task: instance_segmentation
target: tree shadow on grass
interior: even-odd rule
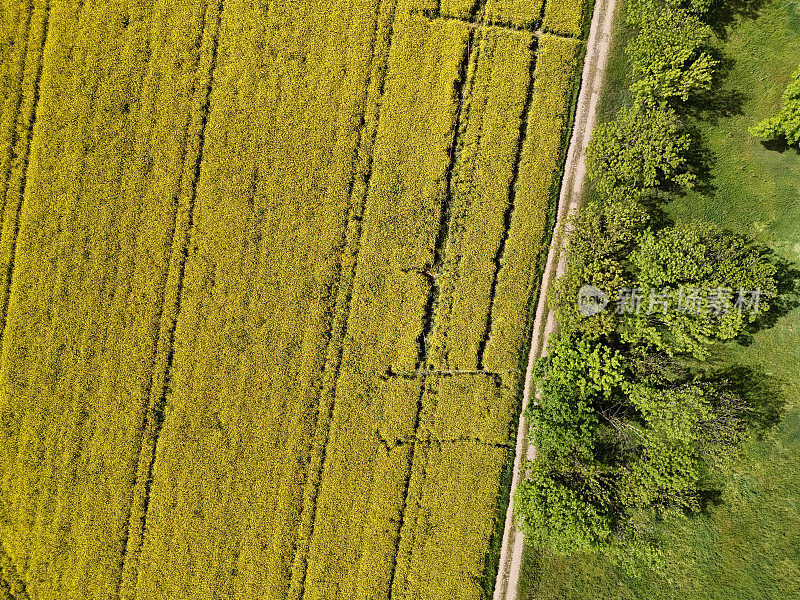
[[[763,141],[761,143],[763,147],[769,151],[776,152],[783,155],[785,152],[795,153],[800,157],[800,145],[790,145],[785,137],[782,136],[775,139]]]
[[[723,493],[722,489],[711,488],[713,489],[707,489],[699,490],[697,499],[699,506],[699,512],[707,516],[709,515],[711,508],[719,506],[723,503],[722,497]]]
[[[713,80],[709,90],[694,95],[687,101],[679,104],[678,109],[682,114],[707,124],[714,126],[718,125],[720,118],[727,118],[744,114],[744,106],[749,97],[746,93],[739,90],[727,88],[723,85],[729,78],[736,63],[734,59],[726,55],[719,48],[707,48],[706,50],[717,63],[714,72]]]
[[[679,113],[685,117],[685,131],[689,134],[692,144],[685,156],[688,164],[688,172],[694,176],[695,181],[691,191],[707,197],[713,197],[717,191],[712,170],[717,160],[705,133],[705,126],[718,126],[720,119],[741,115],[745,112],[743,106],[749,97],[738,90],[726,89],[723,84],[729,77],[735,61],[715,49],[707,49],[719,63],[715,70],[713,86],[707,91],[693,96],[687,101],[675,106]],[[680,196],[687,194],[686,190],[674,189],[669,191]]]
[[[737,21],[743,19],[756,19],[760,14],[760,10],[765,5],[765,0],[714,0],[710,9],[705,16],[705,20],[717,36],[726,41],[729,32],[729,28]]]
[[[769,309],[758,316],[754,322],[748,325],[746,329],[736,340],[741,345],[747,346],[752,345],[755,333],[775,327],[779,320],[800,306],[800,272],[794,264],[779,256],[772,250],[767,248],[765,252],[776,269],[777,295],[774,299],[769,300]]]
[[[687,153],[687,160],[689,164],[689,171],[695,176],[695,180],[692,190],[706,197],[710,197],[715,195],[717,191],[717,187],[714,183],[714,177],[712,172],[712,168],[718,158],[711,148],[703,131],[698,127],[694,125],[687,126],[693,142]]]
[[[770,429],[779,423],[784,413],[787,404],[780,379],[767,373],[762,369],[757,367],[741,365],[735,365],[720,369],[711,374],[708,380],[731,394],[744,401],[746,407],[741,416],[748,430],[760,439]]]

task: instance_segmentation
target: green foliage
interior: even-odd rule
[[[623,337],[625,341],[652,344],[656,349],[670,353],[688,353],[700,358],[706,356],[711,342],[732,340],[742,333],[745,327],[770,309],[769,300],[777,295],[776,269],[764,253],[745,238],[699,223],[688,223],[654,232],[648,231],[640,235],[630,255],[630,266],[633,279],[644,293],[643,303],[646,309],[623,319]],[[700,306],[696,310],[687,300],[694,293]],[[671,299],[668,305],[654,304],[665,295]]]
[[[694,177],[688,170],[687,152],[691,143],[690,137],[685,132],[675,111],[665,106],[645,106],[638,104],[632,107],[622,107],[615,121],[599,125],[594,132],[587,153],[587,172],[601,194],[610,197],[614,197],[669,184],[688,187],[692,185]]]
[[[654,520],[679,517],[699,510],[701,494],[712,470],[729,466],[743,435],[745,403],[720,383],[715,385],[666,377],[660,380],[639,377],[627,355],[602,343],[561,332],[552,337],[547,356],[537,362],[534,375],[538,391],[537,401],[526,413],[531,423],[531,438],[538,452],[515,499],[517,514],[533,541],[555,552],[600,551],[611,557],[623,556],[622,548],[647,547],[648,531]]]
[[[717,62],[706,50],[712,35],[710,27],[704,24],[696,14],[684,9],[673,9],[654,12],[649,10],[633,11],[629,12],[629,23],[640,28],[639,33],[627,46],[632,75],[636,80],[631,89],[638,103],[654,104],[675,99],[686,101],[691,95],[710,90]]]
[[[795,582],[800,580],[800,537],[786,532],[800,531],[800,435],[800,370],[800,348],[797,327],[800,311],[796,308],[769,327],[753,333],[747,344],[716,344],[707,366],[749,365],[739,382],[761,391],[748,393],[754,411],[763,411],[764,403],[787,403],[777,425],[766,434],[734,447],[730,453],[735,459],[733,468],[718,467],[701,518],[670,516],[646,529],[641,542],[622,546],[610,559],[608,553],[577,553],[567,556],[530,550],[527,574],[523,571],[522,595],[539,599],[678,600],[751,600],[757,598],[798,599],[800,593]],[[738,17],[719,46],[722,54],[732,59],[719,97],[741,97],[741,110],[696,123],[713,160],[711,171],[713,187],[682,194],[663,207],[668,218],[687,223],[701,219],[755,238],[797,267],[800,232],[800,161],[795,151],[775,152],[748,134],[748,126],[777,112],[774,92],[780,95],[794,66],[800,64],[800,32],[797,0],[778,0],[760,4],[757,18]],[[643,377],[666,358],[649,353],[635,361],[637,377]],[[608,82],[605,99],[618,105],[623,72]],[[645,551],[651,549],[654,537],[659,543],[654,560],[641,561]],[[722,9],[746,3],[717,2]],[[746,411],[747,421],[760,420],[754,412]],[[683,363],[683,357],[670,363],[670,370]],[[583,320],[584,327],[597,318]]]
[[[599,423],[593,405],[597,398],[609,400],[623,382],[623,359],[617,352],[603,345],[584,339],[575,339],[567,335],[558,335],[553,338],[548,348],[548,355],[537,362],[534,371],[535,380],[539,383],[539,397],[536,404],[531,406],[528,412],[531,431],[535,432],[537,451],[555,458],[562,458],[573,455],[587,459],[595,442]]]
[[[701,223],[692,223],[653,231],[645,228],[648,221],[644,206],[636,199],[614,202],[589,202],[573,221],[566,271],[558,282],[551,299],[561,326],[591,338],[619,335],[622,342],[638,345],[669,354],[691,354],[698,358],[706,356],[711,343],[734,339],[766,312],[770,310],[770,301],[777,295],[776,268],[765,251],[745,238]],[[582,317],[577,311],[576,290],[587,283],[605,291],[611,303],[609,309],[589,318]],[[623,290],[635,290],[640,302],[638,309],[621,315],[615,303]]]
[[[567,554],[606,549],[612,530],[612,520],[605,508],[581,491],[574,489],[556,469],[551,469],[542,461],[536,461],[516,490],[514,500],[517,506],[523,507],[521,511],[521,526],[528,543],[547,548],[558,554]]]
[[[597,127],[587,152],[587,169],[596,186],[596,195],[571,222],[566,272],[550,297],[561,329],[549,339],[547,356],[539,360],[534,370],[538,401],[527,411],[537,455],[516,498],[517,513],[533,542],[556,553],[598,552],[629,569],[659,565],[663,555],[653,544],[652,531],[656,523],[697,513],[713,474],[731,467],[744,438],[747,404],[723,382],[710,383],[683,365],[708,354],[711,343],[734,339],[768,309],[777,292],[776,271],[768,255],[744,238],[701,224],[666,226],[650,216],[659,191],[687,190],[695,184],[688,157],[691,141],[678,113],[679,102],[711,89],[717,63],[706,50],[712,31],[702,20],[711,3],[642,0],[632,3],[628,21],[639,33],[627,48],[633,76],[633,106],[621,108],[615,121]],[[613,297],[624,288],[636,288],[642,304],[630,313],[607,311],[585,319],[578,314],[575,293],[584,284],[594,285]],[[686,293],[698,296],[700,311],[686,305]],[[634,552],[641,560],[626,560]],[[759,296],[754,306],[752,292]]]
[[[701,16],[706,14],[718,0],[628,0],[627,5],[628,18],[636,21],[643,15],[647,13],[653,14],[670,11],[682,10],[686,10],[696,15]]]
[[[769,118],[750,128],[750,132],[753,136],[769,140],[783,137],[790,146],[800,144],[800,68],[792,76],[790,82],[783,94],[783,107],[779,115]]]
[[[556,312],[560,326],[570,331],[579,331],[592,338],[608,333],[616,329],[616,317],[611,311],[605,311],[587,320],[579,314],[574,292],[584,285],[592,285],[606,292],[610,298],[616,297],[623,288],[630,288],[635,284],[626,266],[626,258],[640,231],[644,230],[650,218],[645,207],[636,195],[626,199],[613,202],[589,202],[574,216],[568,226],[570,233],[565,272],[551,289],[550,304]]]

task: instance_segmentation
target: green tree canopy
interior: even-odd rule
[[[685,133],[675,111],[665,106],[648,106],[636,105],[632,107],[623,107],[614,121],[600,125],[595,130],[587,152],[587,172],[601,194],[613,199],[658,186],[668,184],[691,187],[695,177],[689,172],[686,155],[690,145],[690,137]]]
[[[715,341],[731,340],[740,335],[748,324],[754,322],[758,316],[769,309],[769,300],[777,295],[776,269],[764,252],[744,238],[711,225],[693,223],[663,229],[657,232],[647,231],[641,234],[630,256],[631,275],[643,294],[643,305],[638,314],[626,315],[622,322],[623,341],[645,343],[670,354],[690,353],[699,358],[706,356],[710,344]]]
[[[656,519],[678,518],[699,508],[701,493],[713,470],[729,465],[743,436],[745,403],[720,384],[673,380],[657,384],[646,378],[638,378],[623,354],[602,343],[561,332],[553,336],[548,355],[538,361],[534,373],[538,391],[537,400],[526,412],[531,424],[531,440],[537,447],[537,456],[528,466],[528,475],[516,491],[515,504],[522,527],[534,542],[564,555],[576,551],[618,552],[621,546],[640,545]]]
[[[629,21],[640,28],[640,33],[626,46],[632,73],[636,80],[631,89],[639,103],[651,104],[674,99],[687,100],[691,95],[711,89],[715,69],[718,63],[706,50],[712,35],[711,29],[701,22],[697,14],[685,8],[659,11],[644,10],[629,12]]]
[[[783,95],[783,107],[779,115],[769,118],[754,126],[750,129],[750,133],[754,136],[768,140],[772,140],[784,137],[789,145],[795,145],[800,144],[800,68],[793,75]]]

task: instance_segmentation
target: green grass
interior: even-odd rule
[[[800,338],[798,334],[799,308],[780,317],[774,325],[755,334],[750,345],[732,345],[718,352],[715,365],[744,365],[750,367],[775,388],[772,398],[784,403],[781,421],[747,447],[733,474],[725,480],[722,495],[703,516],[664,527],[663,537],[669,563],[664,574],[650,573],[634,578],[596,558],[581,555],[563,558],[527,553],[520,597],[540,600],[589,598],[616,599],[759,600],[800,598],[800,460]],[[771,0],[761,6],[755,19],[743,18],[732,25],[720,49],[733,62],[719,94],[730,116],[706,111],[697,124],[711,156],[711,190],[694,192],[672,202],[666,209],[675,221],[706,220],[748,235],[773,249],[775,253],[800,270],[800,153],[793,149],[770,149],[748,135],[747,127],[778,111],[782,91],[800,62],[800,4],[795,0]],[[620,27],[600,115],[608,119],[626,98],[626,67],[620,52],[627,32]]]

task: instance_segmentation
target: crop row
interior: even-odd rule
[[[135,476],[142,446],[152,444],[154,415],[145,416],[152,398],[161,398],[157,369],[167,361],[169,347],[160,328],[174,311],[178,290],[172,246],[185,235],[201,124],[193,114],[203,83],[199,79],[205,4],[197,1],[177,8],[164,1],[155,5],[134,2],[95,5],[84,11],[78,1],[55,4],[43,14],[48,18],[47,35],[30,154],[3,348],[1,403],[3,415],[2,496],[7,499],[7,517],[1,535],[16,564],[22,566],[30,595],[38,599],[74,597],[116,598],[121,584],[125,544],[134,541],[143,500],[134,497],[145,484]]]
[[[0,332],[4,326],[6,315],[11,274],[16,244],[19,215],[23,197],[36,104],[49,16],[47,2],[39,0],[26,2],[4,2],[0,8],[0,188]]]
[[[392,597],[480,597],[486,551],[497,514],[500,474],[510,454],[508,445],[520,378],[513,368],[525,339],[524,314],[533,283],[536,260],[546,221],[546,211],[557,175],[581,42],[548,36],[543,41],[530,110],[523,123],[531,63],[531,39],[525,34],[490,28],[469,33],[457,21],[431,21],[418,17],[397,23],[379,132],[347,337],[308,564],[306,598],[348,597],[359,598]],[[514,329],[509,322],[501,348],[505,351],[505,377],[491,375],[394,378],[375,384],[388,368],[390,373],[475,367],[489,309],[496,256],[508,222],[509,186],[519,186],[508,238],[516,271],[509,273],[506,253],[497,286],[505,295],[494,301],[499,310],[516,310]],[[527,128],[520,165],[515,167],[522,124]],[[438,243],[437,222],[446,220],[447,239]],[[428,319],[434,319],[429,339],[422,339]],[[460,264],[469,265],[464,281],[457,276]],[[447,329],[449,318],[467,326]],[[522,279],[516,287],[507,280],[513,275]],[[428,72],[434,59],[441,67]],[[445,214],[429,211],[439,205]],[[523,249],[514,244],[525,238]]]
[[[541,22],[544,0],[442,0],[438,2],[434,0],[416,0],[414,9],[433,16],[440,16],[466,20],[481,20],[486,23],[496,23],[519,28],[529,29],[537,25]]]
[[[528,92],[533,74],[533,39],[530,33],[487,27],[476,34],[476,58],[470,66],[469,84],[463,108],[465,124],[459,137],[450,204],[450,223],[444,261],[438,280],[440,300],[435,307],[436,315],[430,342],[430,363],[437,368],[468,370],[478,368],[482,343],[485,337],[494,286],[498,250],[502,245],[507,227],[524,114],[527,109]]]
[[[592,4],[587,0],[549,0],[546,4],[544,18],[542,27],[546,31],[557,34],[579,38],[584,32],[584,25],[587,14],[587,5]]]
[[[503,76],[514,78],[502,86],[481,78],[480,57],[471,93],[469,121],[463,132],[458,180],[455,184],[449,250],[452,260],[442,278],[461,269],[468,275],[484,274],[441,287],[437,310],[434,331],[439,333],[439,318],[460,319],[456,328],[441,334],[441,368],[474,368],[476,341],[482,339],[487,318],[491,318],[491,335],[497,335],[498,321],[504,328],[499,340],[491,337],[486,356],[486,367],[506,374],[429,378],[424,390],[415,447],[398,554],[394,594],[396,598],[435,597],[481,598],[486,553],[498,509],[501,471],[511,454],[509,426],[513,420],[521,377],[514,369],[526,335],[524,313],[534,282],[536,261],[546,222],[546,211],[556,181],[581,43],[548,36],[541,41],[532,90],[528,90],[524,73],[530,66],[529,44],[505,31],[497,49],[514,49],[501,64],[518,66]],[[496,273],[495,252],[501,261],[494,298],[490,298],[488,283]],[[479,229],[493,242],[483,249]],[[459,336],[472,331],[471,344]],[[495,117],[506,129],[491,127]],[[473,302],[483,307],[483,312],[469,308]],[[480,323],[477,328],[462,311]],[[451,313],[438,312],[447,306]],[[521,157],[514,158],[521,145]]]
[[[422,16],[411,16],[399,7],[389,62],[387,80],[374,150],[372,175],[364,215],[363,232],[332,422],[308,563],[305,599],[370,598],[385,596],[391,580],[394,551],[385,536],[395,536],[403,500],[405,473],[408,467],[407,449],[399,447],[380,460],[381,446],[376,429],[389,439],[413,435],[420,392],[420,381],[391,381],[375,387],[389,368],[395,371],[414,370],[420,357],[420,338],[432,285],[424,270],[432,264],[445,198],[450,146],[457,121],[457,97],[467,53],[468,27],[455,21],[432,21]],[[359,557],[372,557],[362,565]],[[360,571],[369,568],[370,578]]]
[[[521,375],[515,370],[526,336],[525,318],[562,146],[581,43],[546,35],[538,45],[530,32],[430,18],[411,0],[312,0],[263,6],[238,0],[93,4],[72,0],[47,7],[39,2],[2,4],[0,153],[4,172],[3,263],[14,270],[0,374],[0,539],[36,598],[270,597],[313,600],[333,598],[478,598],[499,498],[501,473],[507,463]],[[488,2],[483,16],[520,26],[540,18],[540,3]],[[4,17],[29,15],[31,24],[12,29]],[[459,15],[461,3],[442,2],[442,14]]]
[[[302,3],[271,6],[267,13],[252,3],[226,1],[201,176],[198,183],[193,235],[176,333],[171,391],[159,443],[137,590],[139,598],[237,596],[242,597],[285,597],[292,585],[296,548],[306,515],[314,515],[314,494],[305,498],[304,485],[314,479],[315,452],[325,448],[314,441],[319,429],[328,340],[332,340],[342,252],[347,239],[348,218],[359,149],[360,123],[368,93],[379,7],[377,2]]]
[[[491,327],[484,357],[484,366],[491,371],[501,371],[517,364],[526,341],[527,331],[521,322],[535,290],[537,274],[535,266],[543,249],[547,213],[552,195],[556,192],[569,122],[575,77],[582,51],[582,41],[545,35],[540,39],[531,107],[527,115],[526,136],[522,148],[515,194],[516,202],[498,276],[491,317]]]

